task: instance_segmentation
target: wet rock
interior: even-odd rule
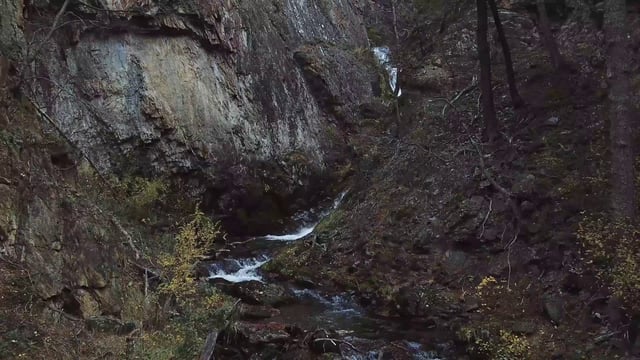
[[[558,125],[560,120],[558,117],[554,116],[555,117],[551,117],[545,121],[545,125],[552,126],[556,126]]]
[[[85,324],[88,330],[97,332],[113,334],[118,335],[125,335],[130,333],[137,328],[136,327],[135,323],[129,322],[125,323],[117,319],[109,317],[99,316],[95,316],[85,320]]]
[[[200,262],[202,263],[197,264],[194,270],[194,273],[195,277],[199,279],[208,278],[210,274],[209,266],[207,264]]]
[[[310,279],[306,277],[300,277],[302,278],[297,278],[294,280],[295,284],[296,285],[306,289],[313,289],[317,287],[317,284]]]
[[[286,331],[286,325],[279,323],[269,323],[265,324],[261,323],[252,323],[241,321],[235,324],[235,329],[238,335],[252,345],[260,345],[274,343],[283,343],[289,340],[291,337],[290,333]]]
[[[242,304],[239,309],[239,315],[241,319],[251,320],[254,319],[263,319],[270,318],[276,316],[280,314],[279,310],[271,307],[265,306]]]
[[[555,324],[559,324],[563,320],[564,316],[564,303],[559,297],[549,296],[543,300],[543,310],[546,316]]]
[[[279,306],[294,302],[295,296],[291,291],[282,286],[275,284],[267,284],[256,281],[252,281],[248,282],[227,284],[218,284],[217,286],[222,290],[232,296],[236,297],[249,304],[254,305],[258,305]]]
[[[340,344],[339,342],[332,339],[326,338],[315,338],[310,340],[309,345],[310,349],[314,352],[319,354],[332,353],[341,353]]]

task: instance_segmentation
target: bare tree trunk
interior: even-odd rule
[[[477,18],[478,22],[477,29],[477,38],[478,54],[480,65],[480,83],[482,102],[482,113],[485,125],[485,128],[483,136],[485,141],[493,141],[497,135],[497,118],[494,104],[491,77],[491,64],[489,44],[487,39],[488,25],[488,15],[487,11],[486,0],[476,0],[477,8]]]
[[[505,64],[508,85],[513,107],[516,108],[523,106],[524,102],[520,96],[517,89],[511,54],[505,33],[499,15],[497,5],[495,0],[487,0],[492,13],[498,36],[502,48]]]
[[[399,100],[398,98],[400,86],[399,83],[400,77],[399,70],[396,79],[396,87],[393,91],[395,107],[396,117],[396,127],[394,135],[396,138],[400,138],[400,133],[401,121],[399,107]],[[394,28],[395,42],[395,51],[400,52],[400,41],[398,29],[397,24],[398,20],[397,15],[397,0],[392,0],[393,30]]]
[[[626,218],[634,220],[636,213],[636,194],[634,174],[634,153],[632,143],[632,138],[634,126],[630,109],[631,90],[628,45],[628,38],[626,26],[626,9],[625,0],[606,0],[605,5],[605,20],[604,27],[608,50],[607,70],[609,90],[609,106],[611,153],[611,198],[614,215],[619,218]]]
[[[553,66],[555,70],[559,70],[563,68],[565,64],[562,58],[555,40],[551,31],[550,21],[549,20],[545,4],[545,0],[536,0],[537,7],[539,18],[539,22],[538,26],[541,33],[544,45],[549,53],[551,60]]]

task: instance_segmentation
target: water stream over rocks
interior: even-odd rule
[[[328,294],[319,289],[300,288],[287,283],[268,283],[261,271],[261,267],[270,261],[275,251],[297,240],[301,240],[312,234],[319,223],[339,207],[346,194],[344,191],[322,211],[312,210],[293,216],[297,225],[291,233],[279,235],[269,235],[239,240],[226,259],[209,264],[209,282],[233,296],[238,297],[249,306],[248,317],[257,323],[268,324],[291,324],[308,331],[319,330],[332,332],[331,338],[339,338],[345,343],[353,346],[339,346],[344,359],[380,359],[382,349],[392,341],[396,347],[403,348],[409,358],[425,360],[434,360],[441,359],[435,352],[425,351],[420,343],[409,341],[419,339],[420,329],[409,330],[406,325],[370,315],[354,300],[351,294]]]

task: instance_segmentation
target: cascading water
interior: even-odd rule
[[[346,340],[356,343],[361,342],[393,339],[397,340],[406,339],[403,331],[384,319],[377,319],[368,315],[348,294],[334,295],[325,295],[316,290],[291,288],[291,292],[298,300],[294,303],[280,307],[280,314],[271,319],[279,322],[297,324],[309,329],[340,329]],[[313,233],[319,223],[339,207],[347,192],[342,192],[325,211],[310,211],[301,213],[293,218],[303,224],[290,234],[261,236],[238,242],[244,246],[251,244],[251,253],[242,255],[240,259],[227,259],[216,262],[209,266],[209,279],[237,283],[253,282],[266,283],[259,269],[271,260],[271,251],[276,247],[283,246],[287,243],[305,238]],[[405,341],[404,347],[414,360],[440,360],[434,353],[423,351],[420,344]],[[344,353],[342,358],[354,360],[378,359],[382,351],[373,351],[365,353]]]
[[[209,279],[222,279],[234,283],[253,281],[263,281],[259,273],[259,268],[270,260],[270,257],[265,253],[254,258],[242,259],[230,259],[211,264],[209,268]],[[333,202],[330,208],[319,213],[308,225],[304,225],[294,232],[290,234],[278,235],[269,235],[257,237],[251,240],[258,241],[260,240],[288,242],[302,239],[311,234],[319,223],[339,207],[347,192],[345,191],[340,194]],[[297,218],[313,218],[313,216],[306,216],[298,215]]]
[[[389,77],[389,86],[395,95],[396,97],[400,97],[402,93],[402,89],[398,86],[398,79],[399,69],[391,63],[391,50],[387,47],[374,47],[372,50],[374,55],[378,61],[381,66],[386,70]]]
[[[267,256],[250,259],[238,259],[240,260],[233,259],[226,261],[226,264],[220,263],[211,264],[209,269],[210,273],[209,279],[222,279],[233,283],[253,281],[263,282],[262,278],[258,273],[259,268],[270,260]]]

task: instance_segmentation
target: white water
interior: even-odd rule
[[[293,241],[301,239],[307,236],[313,232],[318,224],[327,216],[332,212],[338,208],[347,192],[348,191],[344,191],[335,199],[331,208],[325,211],[320,214],[320,219],[311,225],[307,225],[300,228],[295,232],[291,234],[277,235],[267,235],[260,238],[267,240],[280,241]]]
[[[374,47],[372,50],[380,65],[384,67],[387,72],[389,76],[389,85],[394,94],[396,94],[396,97],[400,97],[402,93],[401,89],[398,85],[398,68],[393,66],[390,57],[390,49],[387,47]]]
[[[294,241],[303,238],[312,233],[317,225],[317,223],[310,226],[301,228],[292,234],[280,235],[267,235],[263,237],[265,240],[288,241]]]
[[[269,258],[263,257],[265,258],[253,259],[234,260],[240,268],[236,271],[232,272],[228,272],[221,268],[217,268],[213,265],[210,269],[210,274],[209,279],[223,279],[230,282],[235,283],[253,281],[263,282],[262,278],[257,271],[259,268],[270,260]]]

